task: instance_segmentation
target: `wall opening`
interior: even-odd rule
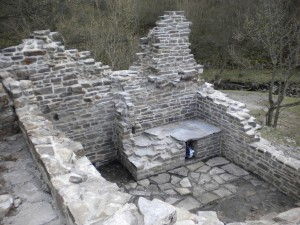
[[[195,141],[187,141],[186,144],[186,154],[185,159],[187,160],[195,158],[196,153],[195,146],[196,146]]]
[[[131,131],[132,129],[132,134],[135,134],[136,132],[136,131],[135,127],[132,127]]]
[[[53,120],[58,121],[59,120],[59,116],[56,112],[53,116]]]

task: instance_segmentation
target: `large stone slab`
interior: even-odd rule
[[[197,120],[189,120],[177,122],[159,127],[154,128],[146,130],[145,133],[162,138],[162,137],[171,136],[177,140],[182,142],[186,142],[192,140],[198,140],[204,137],[221,131],[219,128],[212,125],[204,121],[204,120],[199,119]]]
[[[300,208],[294,208],[279,214],[275,217],[274,218],[273,220],[277,222],[284,222],[289,223],[300,224]]]
[[[224,170],[233,175],[238,176],[244,176],[249,174],[249,173],[240,167],[232,163],[228,164],[224,166],[220,167]]]
[[[204,165],[203,166],[196,170],[196,172],[201,173],[206,173],[212,168],[210,166]]]
[[[187,210],[192,210],[200,207],[203,205],[200,202],[191,197],[188,197],[186,198],[175,205],[176,207],[183,208]]]
[[[149,138],[143,135],[139,135],[141,136],[138,136],[134,138],[134,142],[135,146],[142,147],[146,147],[151,146],[152,142]]]
[[[209,182],[210,181],[212,177],[210,175],[206,174],[201,174],[201,176],[200,176],[198,184],[202,185]]]
[[[158,174],[160,175],[150,177],[149,179],[157,184],[162,184],[166,183],[170,181],[170,175],[166,173],[161,173],[163,174]]]
[[[187,176],[189,171],[188,170],[186,167],[180,167],[169,171],[169,173],[178,175],[186,177]]]
[[[205,205],[216,200],[220,198],[220,197],[212,193],[204,193],[204,194],[197,198],[201,203]]]
[[[0,195],[0,219],[1,221],[4,217],[9,211],[12,208],[13,204],[13,197],[10,195],[6,194],[4,195]]]
[[[149,225],[168,224],[172,224],[176,222],[176,208],[168,204],[157,199],[150,201],[144,198],[139,198],[138,202],[138,206],[139,210],[144,217],[144,225]]]
[[[191,193],[191,191],[187,188],[178,188],[174,189],[181,195],[184,196],[182,195],[187,195]]]
[[[225,174],[222,174],[218,177],[221,177],[224,181],[229,182],[227,181],[232,181],[238,179],[238,177],[227,173],[223,173]],[[218,180],[217,181],[219,184]],[[217,176],[216,174],[215,176]]]
[[[212,167],[217,166],[218,166],[230,163],[228,160],[222,157],[217,157],[213,158],[207,161],[206,164]]]
[[[189,170],[193,172],[194,171],[203,166],[204,164],[205,163],[201,161],[193,164],[191,164],[186,166]]]
[[[124,225],[130,225],[143,224],[143,219],[141,215],[139,213],[137,207],[133,204],[132,203],[130,204],[126,203],[122,208],[118,210],[115,214],[103,223],[103,225],[117,225],[115,224]]]
[[[212,211],[200,211],[196,214],[198,215],[198,220],[199,224],[208,225],[223,225],[224,223],[219,220],[216,212]]]
[[[180,181],[180,185],[184,188],[188,188],[192,186],[187,176],[186,178],[184,178]]]
[[[210,176],[211,175],[215,175],[225,173],[225,171],[224,170],[217,167],[215,167],[209,171]]]
[[[223,187],[219,188],[219,189],[214,191],[214,193],[221,197],[221,198],[232,195],[232,193],[230,191]]]

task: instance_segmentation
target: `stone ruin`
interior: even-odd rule
[[[67,224],[122,224],[161,224],[206,224],[221,224],[215,216],[207,217],[200,213],[196,215],[157,200],[149,201],[141,197],[137,206],[128,202],[131,195],[121,192],[117,185],[104,180],[94,167],[118,159],[137,180],[181,166],[193,163],[216,156],[222,156],[262,178],[284,193],[296,199],[300,200],[300,161],[283,156],[268,142],[261,138],[257,130],[261,128],[249,114],[244,104],[230,99],[222,93],[213,89],[212,85],[200,79],[204,68],[196,62],[189,47],[190,22],[186,19],[183,12],[166,12],[145,38],[141,38],[141,52],[137,54],[137,60],[128,70],[112,71],[110,67],[94,60],[89,51],[66,50],[57,33],[46,30],[33,32],[28,39],[24,39],[22,44],[3,49],[0,55],[0,75],[2,84],[0,89],[1,105],[5,109],[1,113],[1,118],[6,118],[5,123],[0,125],[0,134],[14,132],[17,122],[36,162],[43,175],[60,210],[67,219]],[[186,160],[186,148],[188,143],[195,150],[194,157]],[[164,215],[145,210],[152,208],[167,208]],[[214,223],[207,218],[214,218]]]

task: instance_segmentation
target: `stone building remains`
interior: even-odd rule
[[[3,49],[0,55],[0,75],[2,84],[0,88],[1,105],[4,109],[0,116],[8,115],[6,124],[0,124],[0,134],[10,131],[16,124],[16,116],[21,130],[42,173],[50,188],[51,192],[70,224],[113,224],[106,221],[116,221],[123,211],[133,215],[136,224],[143,224],[135,204],[127,203],[131,195],[120,192],[117,186],[104,180],[91,163],[98,166],[118,158],[137,180],[181,166],[216,156],[222,156],[259,176],[283,192],[300,200],[300,161],[280,155],[273,146],[265,140],[261,139],[258,131],[260,127],[249,114],[244,104],[230,99],[220,92],[213,89],[212,85],[203,81],[201,77],[204,68],[197,63],[191,53],[189,40],[190,24],[185,17],[183,12],[165,12],[147,37],[141,38],[141,52],[137,54],[137,60],[128,70],[112,71],[110,67],[94,60],[89,51],[67,50],[59,40],[59,34],[47,30],[35,31],[19,45]],[[195,151],[192,159],[186,159],[187,144]],[[119,199],[113,207],[106,202],[110,200]],[[96,202],[103,205],[100,209],[90,202]],[[140,204],[149,204],[141,200]]]

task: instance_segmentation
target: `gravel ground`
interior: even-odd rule
[[[14,200],[14,204],[4,219],[0,223],[2,225],[64,225],[65,223],[57,209],[55,208],[53,200],[46,186],[41,179],[41,175],[37,169],[24,140],[20,133],[6,138],[0,142],[0,195],[7,194],[11,195]]]

